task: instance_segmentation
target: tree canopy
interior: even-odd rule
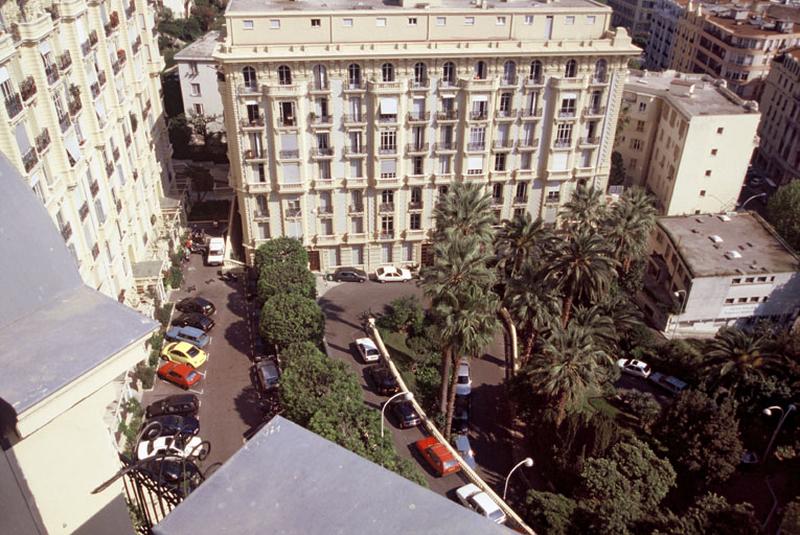
[[[260,334],[268,345],[275,346],[280,350],[286,348],[294,342],[299,341],[310,341],[317,345],[321,344],[324,331],[324,315],[317,303],[312,299],[297,293],[278,293],[266,300],[262,308],[259,329]]]
[[[314,275],[303,265],[293,262],[269,264],[262,268],[257,285],[258,296],[261,301],[265,301],[271,297],[280,293],[295,293],[312,299],[316,299],[316,280]]]
[[[779,188],[769,199],[767,206],[767,218],[777,231],[787,242],[793,249],[800,250],[800,181],[795,180]]]
[[[265,266],[278,263],[293,262],[306,267],[308,263],[308,254],[300,241],[295,238],[283,237],[279,237],[270,240],[261,245],[256,249],[255,256],[255,263],[256,269],[260,272]]]

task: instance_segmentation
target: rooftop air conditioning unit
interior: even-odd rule
[[[713,235],[709,236],[709,239],[716,244],[722,243],[724,241],[720,236],[716,235]]]
[[[724,255],[729,259],[729,260],[742,258],[742,254],[737,251],[733,250],[729,251]]]
[[[727,222],[731,221],[731,218],[727,215],[722,214],[724,215],[719,215],[718,218],[723,222]]]

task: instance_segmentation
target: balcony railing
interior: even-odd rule
[[[423,206],[422,202],[409,202],[408,207],[409,210],[421,210]]]
[[[20,114],[23,110],[23,106],[22,101],[19,94],[16,93],[5,99],[5,104],[6,108],[9,118],[13,118]]]
[[[95,46],[98,42],[98,38],[97,31],[93,30],[89,32],[89,42],[91,47]]]
[[[100,95],[101,88],[98,82],[94,82],[90,85],[90,89],[92,96],[92,98],[95,99]]]
[[[72,59],[69,50],[65,50],[62,54],[58,56],[58,66],[60,70],[65,71],[72,65]]]
[[[112,176],[114,169],[113,163],[109,162],[107,164],[106,162],[105,168],[107,175],[110,178]]]
[[[528,197],[529,196],[526,195],[522,196],[515,196],[513,200],[514,204],[524,204],[528,202]]]
[[[605,112],[605,107],[603,106],[597,106],[593,107],[588,107],[584,108],[584,115],[603,115]]]
[[[312,112],[309,116],[310,121],[312,125],[332,125],[333,120],[331,115],[318,115]]]
[[[395,123],[399,120],[398,119],[396,114],[392,115],[393,114],[379,114],[378,117],[378,122],[381,123]]]
[[[516,75],[512,76],[505,76],[501,77],[500,81],[500,85],[503,86],[516,86],[518,80]]]
[[[38,163],[38,156],[37,152],[35,148],[31,147],[26,153],[22,155],[23,164],[26,172],[30,172],[33,167]]]
[[[592,76],[591,81],[592,84],[604,84],[608,83],[608,76],[604,74],[602,75],[598,75]]]
[[[326,157],[333,156],[335,150],[331,147],[318,147],[312,149],[312,156],[321,157]]]
[[[42,152],[48,148],[51,142],[49,131],[47,128],[44,128],[39,135],[37,135],[35,139],[35,143],[37,151]]]
[[[121,70],[121,66],[118,60],[116,60],[111,63],[112,67],[112,71],[114,75],[118,74]]]
[[[319,206],[318,209],[318,214],[320,215],[324,215],[333,214],[333,206],[331,205],[327,205],[325,206]]]
[[[127,134],[124,136],[124,140],[126,147],[128,147],[130,146],[132,142],[132,138],[131,135]]]
[[[98,243],[95,243],[92,248],[91,251],[94,260],[96,260],[98,257],[100,253],[100,249]]]
[[[472,151],[480,151],[485,150],[486,147],[485,142],[471,142],[467,144],[467,150]]]
[[[520,150],[531,150],[536,148],[539,144],[539,138],[533,139],[523,139],[518,142],[517,147]]]
[[[380,213],[393,212],[395,208],[395,207],[394,203],[380,203],[379,206],[379,211]]]
[[[474,110],[470,112],[470,119],[473,120],[487,120],[488,118],[488,112],[485,110]]]
[[[85,40],[87,41],[82,42],[80,46],[83,57],[88,56],[91,50],[91,46],[92,46],[89,40]]]
[[[456,110],[446,110],[437,112],[436,117],[437,121],[453,121],[458,119],[458,115]]]
[[[425,79],[417,80],[411,79],[408,84],[410,89],[415,90],[427,90],[430,86],[430,79]]]
[[[597,136],[590,136],[581,138],[580,143],[584,145],[595,145],[599,143],[599,137]]]
[[[429,143],[412,143],[407,145],[406,150],[409,153],[418,153],[427,152],[429,149]]]
[[[84,201],[84,202],[79,209],[79,214],[81,221],[83,221],[88,217],[89,213],[89,208],[88,201]]]
[[[138,37],[136,39],[132,45],[132,51],[134,55],[138,53],[142,46],[142,41],[140,36],[136,36]]]
[[[457,80],[453,79],[445,79],[443,78],[439,80],[438,85],[439,88],[453,88],[457,87]]]
[[[90,192],[93,198],[96,197],[99,191],[99,183],[96,179],[91,183],[90,188]]]
[[[287,208],[285,213],[286,217],[297,218],[295,217],[300,217],[302,214],[302,210],[299,208]]]
[[[516,118],[518,112],[515,110],[509,109],[507,110],[497,110],[495,113],[495,117],[498,119],[511,119]]]
[[[361,80],[349,80],[343,84],[343,89],[346,91],[365,91],[365,83]]]
[[[364,114],[345,114],[344,117],[344,124],[351,123],[358,123],[358,124],[367,122]]]
[[[299,158],[299,150],[280,150],[279,153],[279,158],[282,159],[295,159]]]
[[[379,239],[383,240],[387,240],[394,239],[394,233],[393,229],[388,231],[381,231],[379,235]]]
[[[252,127],[263,127],[265,124],[265,120],[263,115],[260,115],[256,117],[250,117],[242,118],[240,122],[241,126],[245,128]]]
[[[554,147],[557,148],[567,148],[571,147],[572,143],[571,140],[567,139],[566,140],[562,139],[557,139],[554,143]]]
[[[279,127],[292,127],[297,126],[297,122],[295,118],[293,117],[279,117],[278,124]]]
[[[514,144],[513,140],[507,139],[505,140],[494,140],[493,145],[494,149],[509,149],[513,148]]]
[[[439,151],[452,151],[456,150],[456,143],[451,141],[447,141],[445,142],[439,142],[434,144],[434,150]]]
[[[71,124],[70,116],[68,114],[62,115],[64,116],[59,117],[59,125],[62,132],[63,133],[65,133],[69,128]]]
[[[576,109],[574,108],[563,108],[558,111],[558,117],[563,119],[564,118],[572,118],[576,117]]]
[[[378,152],[383,155],[394,154],[396,154],[397,150],[397,146],[390,146],[386,145],[388,146],[380,146]]]
[[[525,86],[540,86],[544,84],[544,77],[542,76],[537,76],[535,77],[529,77],[525,78],[524,83]]]
[[[347,147],[344,150],[344,151],[346,155],[364,155],[366,154],[366,150],[364,146],[362,145],[363,146]]]
[[[49,84],[52,85],[60,79],[60,74],[57,65],[53,63],[45,65],[45,70],[47,79]]]
[[[26,102],[28,101],[36,94],[37,90],[36,84],[34,78],[31,76],[29,76],[24,79],[20,85],[20,92],[22,99]]]
[[[74,117],[82,108],[82,103],[80,97],[75,97],[68,100],[68,111],[70,115]]]
[[[408,112],[408,120],[411,122],[427,122],[430,118],[430,112],[422,112],[416,111],[418,112]]]
[[[72,235],[72,233],[71,224],[68,222],[61,226],[61,232],[62,238],[67,242]]]
[[[104,70],[100,70],[97,74],[97,78],[98,82],[101,87],[105,85],[107,81],[107,77],[105,72]]]
[[[520,117],[524,119],[530,119],[542,116],[542,107],[538,107],[534,109],[525,109],[521,112]]]
[[[119,160],[120,155],[120,151],[119,148],[115,147],[112,150],[112,155],[113,159],[115,162]]]
[[[348,209],[349,213],[363,213],[364,211],[364,207],[363,203],[359,204],[353,204],[349,205]]]
[[[257,94],[260,92],[259,88],[257,84],[242,84],[238,86],[238,94],[243,95],[250,95]]]
[[[314,92],[326,92],[330,90],[330,86],[328,80],[316,80],[309,83],[309,91]]]

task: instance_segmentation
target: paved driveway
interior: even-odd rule
[[[382,312],[385,304],[401,296],[416,295],[422,299],[422,291],[413,284],[380,284],[372,281],[361,284],[353,283],[325,283],[320,285],[320,303],[326,315],[326,338],[331,356],[346,363],[358,376],[362,387],[366,404],[378,410],[385,398],[374,393],[367,385],[363,372],[364,366],[357,357],[352,346],[355,339],[365,336],[360,315],[371,310],[373,314]],[[505,475],[511,467],[511,450],[507,432],[501,422],[505,420],[501,416],[503,381],[502,337],[500,336],[488,354],[472,363],[471,368],[473,383],[473,411],[471,424],[470,439],[482,477],[501,492]],[[424,436],[422,427],[403,430],[396,428],[390,419],[387,425],[387,431],[391,430],[397,451],[402,455],[419,463],[432,489],[438,493],[453,497],[453,490],[467,482],[460,474],[439,478],[434,475],[412,449],[413,443]]]

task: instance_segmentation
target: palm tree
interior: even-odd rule
[[[571,233],[579,231],[583,229],[595,229],[599,227],[605,219],[607,214],[607,209],[603,199],[603,192],[592,187],[582,184],[577,187],[569,201],[564,204],[560,213],[564,228]]]
[[[645,254],[649,238],[656,221],[656,210],[652,202],[652,198],[639,188],[626,191],[618,202],[612,206],[607,223],[608,235],[613,244],[614,258],[622,264],[622,273],[628,273],[632,262]]]
[[[490,244],[494,237],[494,217],[491,207],[491,198],[481,185],[470,183],[456,183],[451,185],[447,193],[441,197],[434,209],[433,214],[436,224],[436,240],[440,241],[455,234],[462,236],[475,236],[484,244]]]
[[[496,248],[497,268],[509,278],[514,277],[521,269],[524,262],[542,256],[552,245],[554,238],[552,233],[540,217],[534,221],[528,211],[522,215],[517,215],[511,221],[505,220],[496,237]]]
[[[605,369],[612,365],[611,360],[607,353],[597,345],[588,331],[571,323],[567,328],[556,327],[546,341],[542,351],[542,358],[533,362],[528,372],[531,384],[538,393],[546,396],[553,401],[555,409],[555,423],[559,426],[568,412],[575,412],[582,404],[590,392],[598,389],[602,380],[606,375]]]
[[[607,290],[614,275],[617,262],[613,259],[602,236],[583,227],[562,241],[557,249],[546,280],[555,283],[563,295],[561,321],[564,328],[569,321],[572,307],[576,300],[595,300]]]
[[[734,389],[742,378],[749,376],[763,377],[765,373],[780,374],[786,372],[786,361],[783,356],[773,351],[772,339],[764,334],[749,333],[737,328],[724,328],[718,332],[714,338],[707,343],[706,350],[706,359],[702,366],[705,372],[710,375],[710,381],[714,384],[718,385],[725,382]]]
[[[558,298],[550,285],[545,283],[543,275],[531,262],[524,264],[518,276],[511,279],[507,285],[504,299],[506,306],[519,329],[523,347],[519,365],[524,366],[529,360],[532,354],[539,336],[548,331],[558,319],[560,306]]]

